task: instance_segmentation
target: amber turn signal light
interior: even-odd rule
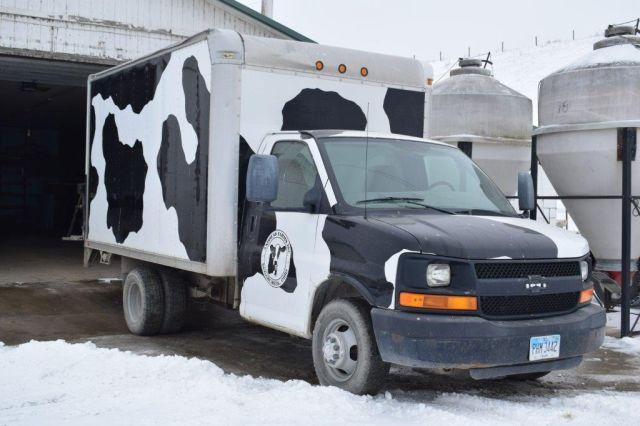
[[[319,71],[323,70],[324,66],[323,62],[319,60],[315,62],[315,67],[317,71]]]
[[[422,308],[444,310],[459,310],[470,311],[477,310],[477,298],[474,296],[457,296],[437,295],[421,294],[402,292],[400,294],[399,302],[401,306],[416,308]]]
[[[580,293],[579,304],[588,303],[592,300],[593,295],[594,291],[592,287],[588,289],[582,290]]]
[[[361,76],[365,77],[368,76],[368,69],[366,67],[362,67],[360,71],[361,75]]]
[[[344,74],[346,72],[347,68],[345,64],[340,64],[338,67],[338,69],[339,73]]]

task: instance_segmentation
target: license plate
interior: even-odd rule
[[[558,358],[560,354],[560,345],[561,335],[549,335],[547,336],[536,336],[530,338],[529,360],[532,361]]]

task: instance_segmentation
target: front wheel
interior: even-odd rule
[[[331,302],[323,308],[316,322],[313,334],[312,349],[315,371],[321,385],[335,386],[356,394],[373,394],[380,390],[386,379],[390,367],[388,363],[383,362],[379,354],[372,327],[370,315],[370,307],[365,301],[358,299],[339,299]]]

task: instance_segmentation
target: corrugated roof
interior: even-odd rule
[[[315,41],[268,17],[234,0],[217,0],[220,2],[230,7],[235,9],[244,14],[249,16],[270,27],[286,35],[294,40],[313,43],[317,43]]]

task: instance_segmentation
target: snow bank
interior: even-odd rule
[[[100,349],[91,344],[69,344],[62,341],[50,342],[32,342],[15,347],[0,346],[0,424],[119,424],[126,423],[147,424],[362,424],[441,424],[454,425],[483,424],[527,424],[534,418],[537,424],[573,423],[598,425],[625,422],[631,425],[640,423],[640,411],[627,409],[640,403],[640,394],[605,392],[547,398],[516,397],[507,401],[461,394],[403,393],[396,399],[390,392],[374,397],[359,397],[336,389],[313,386],[301,381],[280,381],[225,374],[220,368],[206,361],[175,356],[150,357],[112,349]]]
[[[640,336],[630,337],[626,337],[621,339],[616,337],[606,336],[603,347],[607,349],[632,355],[640,355]],[[620,311],[607,313],[607,327],[619,330],[621,324]],[[635,321],[638,315],[640,315],[640,309],[631,309],[631,326]]]
[[[618,338],[609,336],[605,336],[605,341],[603,345],[604,348],[624,353],[631,355],[636,355],[640,356],[640,337],[630,337]]]

